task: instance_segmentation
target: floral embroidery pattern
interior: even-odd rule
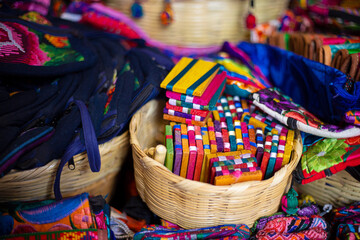
[[[302,184],[306,184],[311,182],[334,174],[345,169],[347,167],[358,166],[360,163],[360,136],[357,137],[337,139],[331,138],[325,138],[315,142],[312,146],[304,146],[304,150],[300,164],[293,173],[296,181]]]
[[[23,26],[17,23],[9,22],[0,23],[0,62],[23,63],[30,65],[43,65],[45,62],[50,60],[46,53],[40,49],[39,44],[39,40],[37,36],[33,32],[29,31]]]
[[[54,46],[58,48],[62,48],[67,47],[70,45],[67,37],[62,37],[54,36],[47,34],[44,35],[44,36],[46,40],[47,40]]]
[[[21,63],[34,66],[56,66],[68,63],[84,61],[84,57],[80,53],[73,49],[68,38],[63,36],[56,36],[40,32],[15,22],[0,22],[0,62],[7,63]]]
[[[285,116],[293,118],[301,122],[313,127],[318,128],[322,125],[324,125],[324,123],[299,105],[293,102],[291,98],[285,95],[281,94],[277,88],[271,89],[265,89],[260,92],[260,102],[264,104],[269,108]]]
[[[37,12],[31,11],[32,12],[28,12],[21,16],[19,17],[24,20],[34,22],[42,25],[46,25],[51,26],[52,24],[44,17]]]
[[[336,139],[328,138],[320,141],[316,144],[310,148],[303,155],[301,163],[302,165],[302,169],[307,171],[307,173],[311,173],[312,171],[319,172],[329,168],[339,163],[343,162],[342,156],[347,152],[346,149],[350,145],[346,144],[344,139]]]
[[[268,89],[263,89],[255,94],[259,94],[259,103],[263,104],[270,109],[284,116],[295,120],[314,128],[325,130],[332,132],[339,132],[351,128],[355,128],[351,124],[344,127],[328,124],[323,122],[315,116],[299,105],[293,102],[291,98],[281,93],[279,89],[275,88],[266,88]]]

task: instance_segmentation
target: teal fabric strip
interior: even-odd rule
[[[360,48],[360,43],[352,43],[348,44],[344,44],[334,45],[329,45],[332,53],[332,59],[333,59],[337,51],[339,51],[341,49],[346,49],[350,50],[352,49],[356,49]]]
[[[170,81],[166,87],[166,89],[171,90],[172,92],[173,88],[173,87],[185,74],[197,63],[198,59],[193,59],[177,76],[172,80]]]
[[[217,64],[212,68],[205,74],[199,79],[194,83],[186,90],[186,94],[189,95],[193,95],[194,90],[200,85],[214,73],[220,66],[221,65]]]

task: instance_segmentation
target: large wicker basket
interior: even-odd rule
[[[248,13],[249,7],[249,0],[172,0],[171,2],[174,15],[174,22],[167,26],[162,25],[160,19],[160,15],[164,8],[164,0],[143,0],[142,3],[144,15],[141,19],[134,19],[137,24],[152,38],[161,42],[173,45],[196,47],[218,45],[226,41],[235,42],[248,39],[249,33],[245,27],[245,19]],[[289,0],[255,0],[254,13],[258,23],[263,23],[279,17],[287,7]],[[119,10],[129,16],[131,16],[131,6],[135,0],[105,0],[106,4],[111,7]]]
[[[235,184],[227,186],[215,186],[210,184],[189,180],[176,175],[171,172],[167,168],[145,154],[143,150],[163,142],[164,136],[164,122],[162,116],[163,102],[153,100],[139,110],[133,117],[130,124],[130,142],[132,147],[134,163],[136,187],[142,199],[154,213],[161,217],[185,228],[192,228],[214,226],[224,224],[237,224],[242,223],[252,226],[255,220],[261,217],[275,213],[279,208],[281,197],[290,186],[292,177],[291,173],[298,163],[301,155],[302,147],[300,134],[296,133],[293,150],[290,163],[277,172],[272,178],[262,181],[254,181]]]
[[[70,170],[66,165],[62,172],[60,187],[61,191],[63,197],[73,196],[87,191],[91,195],[103,195],[104,197],[111,194],[116,182],[116,177],[120,170],[129,150],[129,134],[128,131],[121,135],[99,146],[101,157],[101,170],[95,173],[90,170],[86,152],[74,156],[75,170]],[[54,198],[53,187],[56,173],[60,160],[54,160],[42,167],[25,171],[17,171],[13,170],[0,179],[0,202],[15,201],[21,201],[40,200]],[[110,195],[107,199],[109,201]]]
[[[315,181],[304,185],[296,184],[295,187],[299,192],[313,196],[318,204],[322,205],[330,203],[336,208],[350,204],[356,201],[360,201],[360,182],[358,181],[345,171],[341,171],[329,177],[321,179]]]

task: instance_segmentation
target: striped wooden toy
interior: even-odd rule
[[[215,170],[215,175],[216,177],[219,176],[229,175],[237,171],[244,172],[253,172],[258,171],[261,169],[258,167],[253,167],[254,163],[246,163],[244,164],[237,165],[240,166],[240,167],[238,167],[233,165],[214,168]],[[251,164],[250,165],[249,167],[246,167],[247,164]],[[245,167],[241,167],[242,166],[243,166],[245,165]],[[256,166],[256,163],[255,164]]]
[[[226,120],[227,128],[229,136],[230,151],[235,151],[237,150],[236,141],[235,132],[233,124],[233,119],[232,115],[230,111],[230,108],[228,104],[227,98],[223,97],[219,99],[224,110]],[[225,149],[224,150],[225,152]]]
[[[250,142],[249,140],[249,136],[248,132],[247,125],[245,122],[241,122],[241,125],[242,137],[244,145],[244,149],[249,150],[251,150]]]
[[[224,150],[224,146],[222,134],[220,121],[220,117],[218,111],[216,110],[213,111],[214,121],[215,137],[216,137],[217,149],[218,152],[223,152]]]
[[[165,125],[165,145],[167,150],[166,155],[165,161],[164,165],[171,171],[173,171],[174,153],[173,138],[172,129],[171,125]]]
[[[257,165],[256,162],[249,162],[247,163],[243,163],[239,164],[229,165],[214,167],[214,165],[211,169],[211,171],[210,182],[208,183],[214,184],[214,180],[215,176],[226,175],[226,173],[230,173],[231,171],[238,170],[245,170],[246,172],[247,168],[249,171],[260,170],[260,168],[256,169]]]
[[[204,155],[203,140],[201,131],[201,127],[197,126],[195,126],[195,136],[197,151],[197,157],[195,166],[194,179],[196,181],[200,181],[201,172],[204,159]]]
[[[228,95],[226,96],[229,108],[229,110],[234,121],[235,120],[239,120],[237,115],[236,110],[235,104],[232,96]]]
[[[195,127],[192,125],[188,125],[187,128],[188,132],[189,146],[189,160],[186,177],[188,179],[193,180],[196,162],[197,156],[197,150],[195,136]]]
[[[240,119],[241,121],[243,113],[243,109],[240,101],[240,97],[238,96],[234,96],[233,99],[236,110],[237,116],[239,121]]]
[[[201,127],[201,133],[203,141],[204,154],[204,158],[201,170],[200,179],[201,182],[206,182],[205,176],[206,164],[206,160],[205,162],[206,156],[210,154],[210,144],[208,132],[208,128],[205,126],[206,127]]]
[[[170,110],[175,110],[173,111],[181,112],[193,115],[201,116],[202,117],[206,117],[209,113],[209,111],[205,110],[200,110],[188,108],[179,106],[175,106],[171,105],[167,102],[166,104],[166,108]]]
[[[218,176],[217,175],[214,179],[214,185],[220,186],[221,185],[228,185],[237,183],[241,182],[250,181],[258,181],[262,180],[263,176],[261,170],[257,170],[253,172],[249,172],[235,171],[228,175]]]
[[[210,152],[212,153],[216,153],[217,151],[217,147],[215,133],[214,124],[212,120],[210,119],[208,119],[207,124],[208,131],[209,135],[210,147]]]
[[[258,165],[261,166],[261,163],[264,152],[264,136],[263,132],[261,128],[257,128],[256,131],[256,140],[257,148],[256,157]]]
[[[271,149],[272,143],[272,134],[269,132],[266,136],[265,140],[265,144],[263,157],[261,163],[261,170],[263,174],[263,176],[265,176],[267,167],[269,162]]]
[[[256,139],[256,134],[255,129],[253,125],[248,125],[248,132],[249,136],[250,148],[251,152],[255,155],[257,150]]]
[[[209,85],[216,75],[220,68],[220,65],[216,63],[199,59],[195,59],[183,57],[172,69],[162,82],[160,85],[160,87],[171,91],[188,95],[195,96],[201,96]]]
[[[206,89],[204,93],[201,97],[194,96],[190,96],[185,94],[178,93],[170,91],[166,91],[166,97],[178,100],[189,103],[193,103],[203,105],[208,105],[212,104],[210,103],[214,96],[216,96],[216,92],[218,89],[222,89],[225,84],[226,80],[226,72],[224,71],[215,76],[213,80],[210,84]],[[217,100],[216,98],[215,103]]]
[[[285,128],[283,128],[280,135],[279,140],[279,142],[277,154],[276,161],[274,169],[274,173],[278,171],[282,166],[284,155],[285,148],[286,142],[286,138],[288,130]]]
[[[197,121],[180,117],[170,115],[166,114],[163,114],[163,119],[166,120],[173,121],[179,123],[195,125],[200,126],[205,126],[206,124],[206,119],[203,121]],[[209,119],[209,118],[210,117],[206,118]]]
[[[242,99],[240,100],[242,107],[243,111],[243,115],[248,115],[250,114],[247,100],[246,99]]]
[[[239,120],[235,120],[234,123],[235,133],[236,139],[237,151],[245,149],[244,148],[244,144],[243,144],[241,128],[241,122]]]
[[[180,176],[186,178],[187,171],[189,159],[189,153],[190,155],[189,148],[189,144],[187,132],[187,128],[185,124],[181,124],[181,135],[183,152],[182,161],[180,172]]]
[[[256,159],[251,157],[247,158],[237,158],[228,160],[220,161],[214,161],[212,166],[214,167],[223,166],[238,164],[252,162],[256,162]]]
[[[202,122],[200,121],[204,121],[206,117],[203,117],[196,115],[189,114],[172,110],[173,109],[167,109],[166,106],[163,110],[163,113],[166,114],[173,116],[179,117],[192,120]]]
[[[283,166],[289,163],[290,157],[291,157],[291,153],[293,148],[293,143],[295,135],[295,132],[292,130],[288,130],[286,141],[285,149],[284,152],[284,156],[282,166]]]
[[[221,162],[231,160],[241,159],[245,160],[254,159],[253,156],[250,151],[246,150],[243,150],[241,155],[237,155],[219,156],[215,157],[208,160],[209,171],[209,175],[207,176],[210,176],[212,167],[215,162]],[[233,151],[232,153],[234,153]]]
[[[172,99],[170,98],[168,101],[169,104],[175,106],[185,107],[190,109],[203,110],[214,110],[215,108],[210,109],[209,105],[202,105],[191,103],[183,102],[178,100]]]
[[[216,107],[216,109],[219,114],[220,119],[219,120],[220,122],[224,122],[226,121],[225,119],[225,115],[224,110],[221,103],[219,102],[217,102]]]
[[[209,178],[210,168],[211,170],[210,161],[211,159],[221,157],[218,159],[223,159],[223,157],[231,156],[236,158],[240,158],[245,154],[250,154],[250,158],[254,156],[251,156],[251,152],[247,150],[243,150],[241,151],[229,152],[225,152],[221,153],[219,152],[208,154],[205,157],[204,168],[205,166],[204,173],[204,178],[205,182],[208,182]]]
[[[274,169],[276,161],[278,147],[279,141],[279,135],[274,134],[272,137],[272,144],[271,148],[269,161],[267,166],[264,179],[267,179],[273,176],[274,172]]]
[[[252,115],[243,115],[243,119],[242,120],[247,123],[252,125],[256,128],[261,128],[265,134],[269,132],[270,132],[273,134],[278,134],[278,130],[274,128],[273,128],[265,122],[266,119],[261,117],[260,115],[256,115],[254,112]],[[265,121],[262,121],[263,120]]]
[[[173,130],[174,128],[174,137],[175,147],[174,145],[175,151],[175,156],[173,170],[174,174],[179,175],[180,177],[180,172],[182,160],[182,147],[181,130],[181,126],[179,125],[174,125]]]

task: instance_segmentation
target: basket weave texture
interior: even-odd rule
[[[282,195],[290,186],[292,177],[291,173],[298,163],[302,152],[301,136],[297,131],[294,143],[294,149],[291,157],[291,161],[268,180],[246,182],[225,186],[216,186],[209,184],[185,179],[174,174],[161,164],[146,155],[143,150],[164,141],[164,122],[162,118],[162,110],[165,102],[153,100],[140,109],[133,117],[130,124],[130,141],[132,148],[134,163],[136,187],[142,199],[154,213],[163,218],[184,228],[194,228],[214,226],[225,224],[246,224],[251,227],[256,219],[275,213],[279,208]]]
[[[249,7],[249,0],[172,0],[171,3],[174,15],[174,22],[166,26],[162,25],[160,18],[161,11],[164,11],[164,0],[143,0],[141,4],[143,8],[144,16],[139,19],[134,19],[137,24],[153,39],[160,41],[167,44],[182,46],[197,47],[219,45],[225,41],[236,42],[243,40],[249,39],[249,33],[245,26],[245,19],[248,13]],[[263,23],[273,19],[277,19],[284,11],[287,8],[288,0],[256,0],[253,13],[256,17],[257,23]],[[111,7],[117,9],[131,17],[131,7],[135,0],[106,0],[106,4]]]
[[[341,171],[331,176],[320,179],[310,183],[304,185],[296,184],[295,186],[299,192],[313,196],[318,204],[322,205],[330,203],[336,208],[351,204],[356,201],[360,201],[360,182],[358,181],[345,171]]]
[[[65,166],[62,172],[60,187],[63,198],[64,197],[74,196],[87,191],[91,195],[101,195],[105,196],[109,193],[108,201],[116,182],[116,177],[120,170],[130,147],[129,144],[129,132],[127,131],[121,135],[99,146],[101,158],[101,170],[95,173],[91,171],[86,152],[74,156],[75,169],[71,170]],[[45,166],[25,171],[19,171],[13,170],[0,179],[0,202],[15,201],[23,201],[40,200],[54,198],[53,189],[56,173],[60,160],[53,160]]]

